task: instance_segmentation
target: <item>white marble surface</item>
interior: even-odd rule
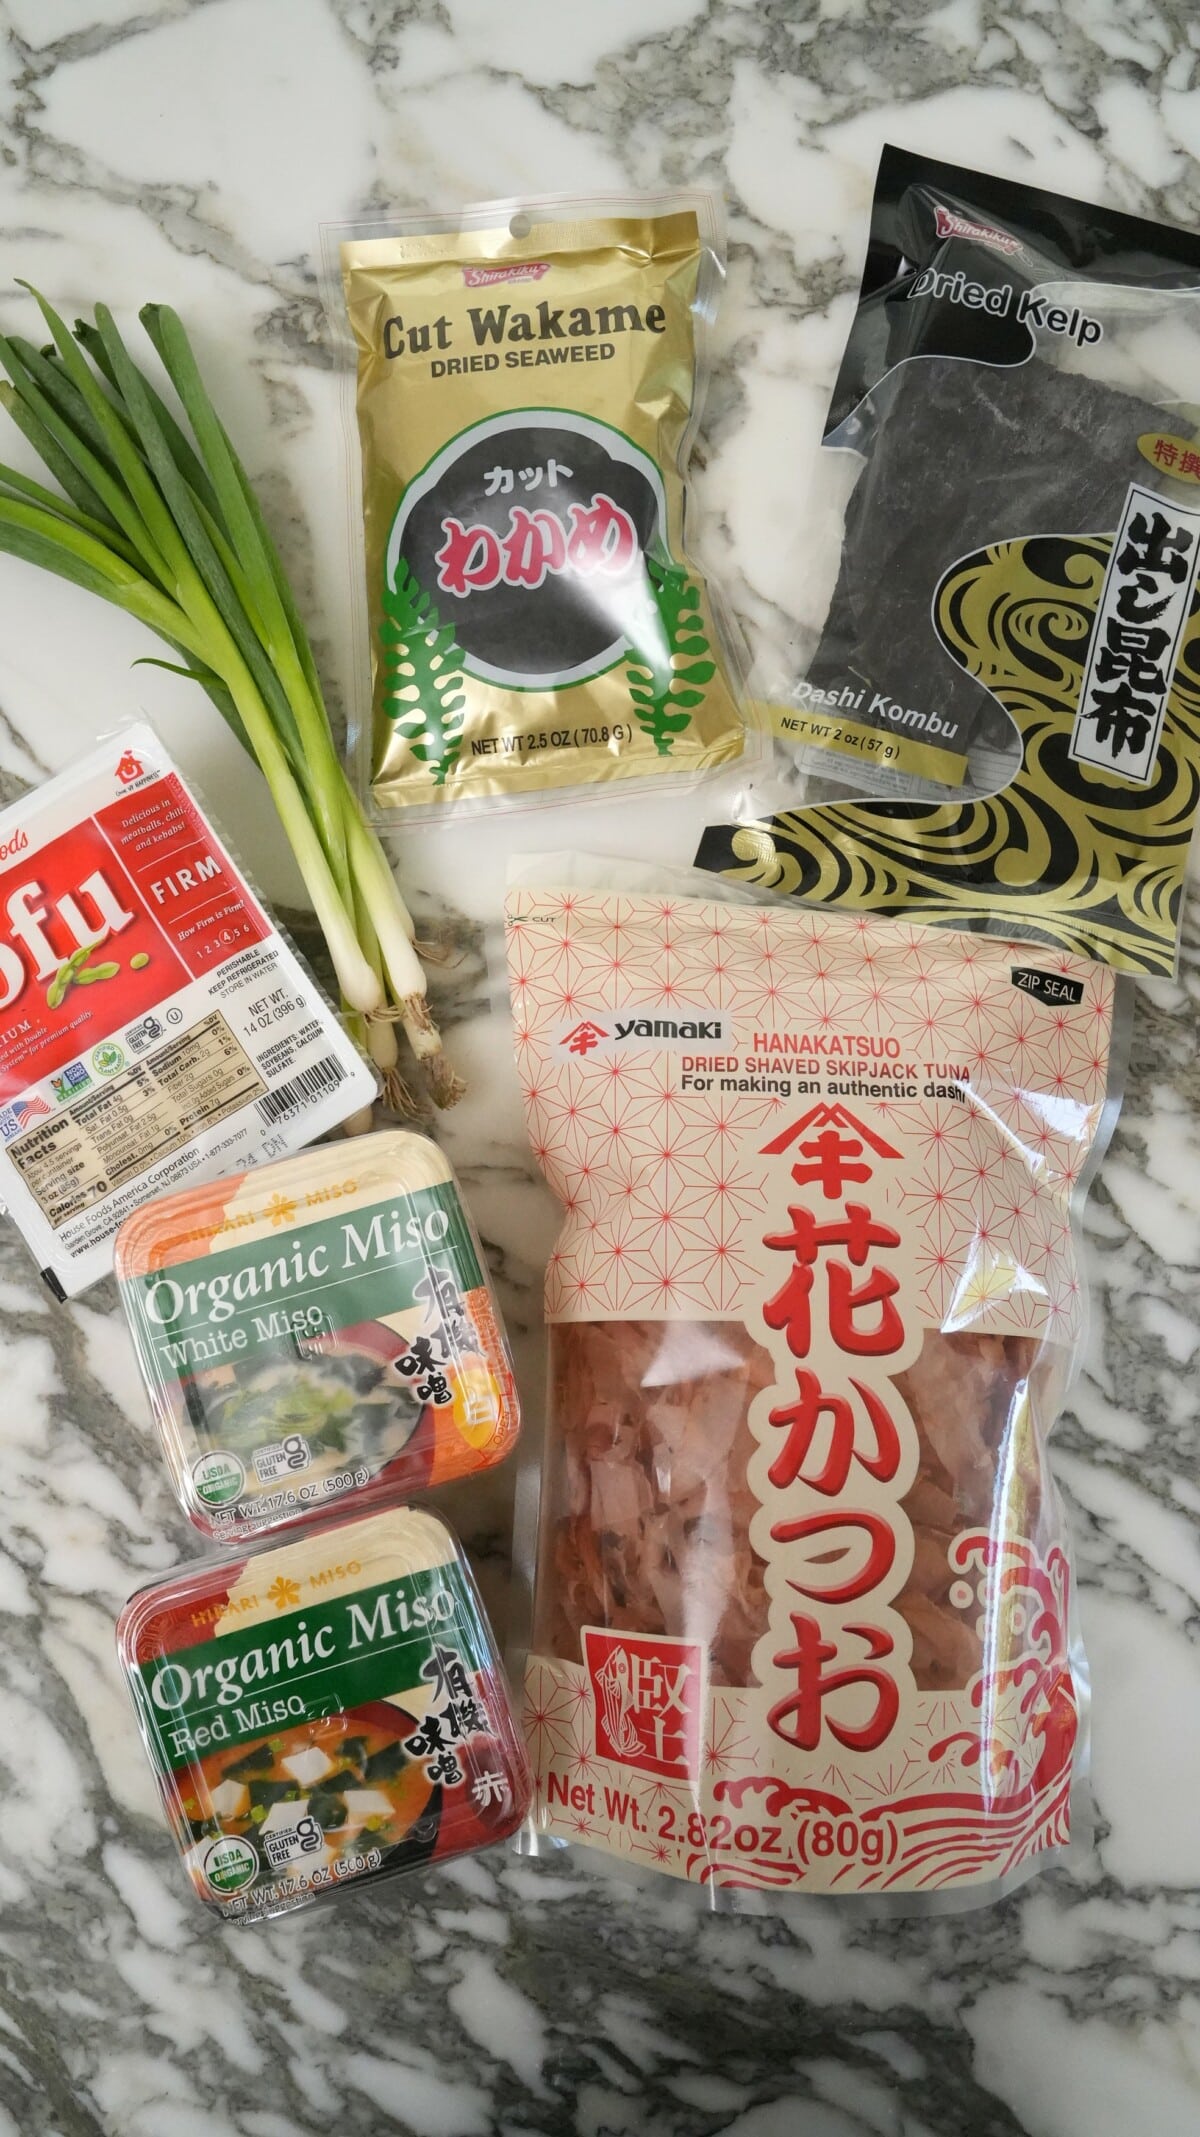
[[[1089,1210],[1089,1261],[1098,1301],[1086,1371],[1056,1441],[1074,1524],[1095,1690],[1096,1853],[996,1909],[952,1921],[869,1926],[823,1910],[796,1922],[714,1920],[666,1884],[632,1895],[583,1854],[555,1869],[494,1856],[242,1936],[205,1920],[183,1888],[115,1673],[111,1621],[130,1587],[189,1548],[151,1444],[126,1336],[106,1290],[72,1312],[49,1304],[16,1243],[0,1239],[0,2137],[286,2137],[317,2132],[692,2137],[1189,2137],[1200,2126],[1199,1473],[1197,1463],[1200,1225],[1199,939],[1193,911],[1180,982],[1140,999],[1129,1102]],[[183,312],[284,540],[334,692],[348,673],[342,443],[312,265],[319,218],[522,191],[701,179],[728,190],[733,255],[700,489],[707,543],[752,634],[811,614],[821,561],[804,555],[802,501],[860,261],[875,153],[885,137],[1188,223],[1200,217],[1200,26],[1189,0],[596,0],[0,0],[0,323],[29,331],[29,305],[7,278],[28,275],[69,312],[100,295],[125,317],[152,296]],[[500,1275],[531,1410],[539,1403],[539,1273],[554,1219],[525,1152],[503,1014],[490,1012],[483,943],[493,932],[506,853],[537,843],[691,856],[701,808],[696,796],[668,806],[559,809],[400,841],[404,878],[460,951],[438,983],[472,1095],[444,1127]],[[149,713],[206,789],[270,895],[290,905],[297,887],[257,785],[200,695],[132,662],[148,647],[134,626],[0,558],[0,791],[11,797],[134,711]],[[508,1479],[456,1501],[503,1607]]]

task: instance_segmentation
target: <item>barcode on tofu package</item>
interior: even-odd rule
[[[1085,1295],[1074,1230],[1084,1185],[1115,1117],[1114,975],[1071,956],[902,924],[678,896],[529,886],[509,893],[508,946],[516,1045],[531,1144],[564,1213],[545,1281],[551,1376],[524,1717],[535,1775],[534,1842],[582,1842],[718,1891],[992,1897],[1071,1841],[1086,1734],[1086,1685],[1063,1516],[1045,1450],[1081,1341]]]
[[[372,1101],[376,1082],[330,1006],[252,892],[151,728],[134,725],[101,745],[92,755],[0,814],[0,1200],[17,1222],[52,1291],[71,1296],[112,1270],[114,1237],[124,1217],[151,1197],[187,1180],[208,1179],[302,1147]]]

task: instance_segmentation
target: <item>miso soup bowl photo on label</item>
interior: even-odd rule
[[[445,1523],[427,1510],[394,1509],[317,1529],[249,1557],[189,1566],[140,1590],[128,1603],[117,1628],[118,1649],[141,1731],[183,1863],[199,1899],[224,1918],[246,1922],[285,1912],[347,1885],[428,1866],[502,1841],[523,1821],[531,1783],[492,1634],[462,1552]]]
[[[506,1456],[519,1428],[519,1412],[509,1355],[477,1238],[447,1159],[428,1138],[406,1131],[387,1131],[334,1144],[149,1203],[125,1222],[115,1246],[120,1289],[177,1496],[189,1519],[208,1536],[230,1540],[290,1525],[304,1518],[391,1501],[488,1468]]]

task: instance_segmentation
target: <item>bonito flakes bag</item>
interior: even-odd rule
[[[492,203],[454,217],[361,225],[340,244],[340,272],[356,351],[372,694],[369,728],[360,738],[364,788],[381,811],[473,797],[527,795],[592,782],[703,770],[739,754],[744,737],[721,628],[684,538],[685,471],[699,415],[709,330],[723,268],[717,207],[707,194],[591,202]]]
[[[532,1146],[566,1213],[545,1281],[552,1371],[525,1718],[535,1773],[534,1844],[572,1839],[714,1888],[988,1898],[1068,1844],[1086,1730],[1086,1687],[1061,1510],[1045,1451],[1081,1339],[1083,1288],[1073,1229],[1085,1181],[1115,1118],[1113,974],[1067,955],[894,923],[673,897],[525,888],[509,897],[509,958],[518,1055]]]

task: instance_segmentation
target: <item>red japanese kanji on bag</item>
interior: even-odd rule
[[[1044,1451],[1082,1332],[1082,1280],[1072,1228],[1085,1173],[1112,1123],[1113,974],[1058,952],[822,912],[540,888],[510,897],[509,954],[517,1049],[532,1145],[566,1212],[545,1280],[551,1368],[533,1632],[525,1691],[539,1836],[581,1839],[710,1886],[848,1892],[993,1891],[1070,1840],[1085,1687],[1060,1509]]]

